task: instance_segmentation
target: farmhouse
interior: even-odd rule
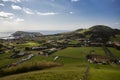
[[[87,40],[84,38],[80,38],[76,40],[83,42]]]
[[[97,42],[92,42],[91,41],[90,46],[93,46],[98,47],[103,45],[103,43]]]
[[[50,43],[55,42],[54,40],[46,40],[46,43]]]
[[[92,54],[90,54],[86,56],[88,61],[88,62],[93,63],[100,63],[105,64],[109,63],[109,59],[107,57],[100,55]]]
[[[44,53],[45,52],[41,51],[37,54],[42,55],[44,55]]]
[[[37,46],[33,46],[35,47],[25,47],[25,50],[40,50],[47,49],[47,47],[45,46],[39,46],[41,47]]]
[[[23,56],[26,55],[31,54],[27,52],[18,52],[20,53],[16,53],[10,56],[12,58],[18,58]]]
[[[115,42],[114,44],[116,48],[120,50],[120,42]]]
[[[48,47],[32,47],[32,50],[39,50],[46,49]]]

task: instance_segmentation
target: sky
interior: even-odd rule
[[[74,30],[82,28],[88,28],[95,25],[106,25],[111,27],[120,29],[120,0],[0,0],[0,32],[13,31],[22,30],[26,31],[24,30]]]

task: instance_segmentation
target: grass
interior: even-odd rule
[[[117,57],[119,60],[120,58],[120,50],[118,50],[115,48],[109,48],[109,49],[113,55]]]
[[[0,78],[0,80],[9,80],[7,79],[16,80],[79,80],[83,78],[82,75],[83,77],[83,73],[85,69],[85,68],[81,66],[81,67],[78,65],[79,66],[75,65],[71,65],[67,64],[69,65],[64,65],[60,67],[56,67],[47,69],[34,71],[27,73],[20,74],[8,76]]]
[[[22,45],[31,46],[39,46],[41,45],[35,42],[29,42]]]
[[[10,56],[14,53],[11,52],[6,53],[0,54],[0,68],[4,67],[5,66],[12,63],[13,62],[15,62],[23,58],[24,57],[13,59],[10,58]]]
[[[72,71],[66,71],[68,70],[62,71],[57,70],[55,71],[39,71],[35,72],[25,73],[24,75],[20,75],[10,76],[5,78],[1,78],[1,80],[6,80],[10,79],[15,80],[78,80],[82,79],[82,74],[78,71],[74,71],[70,70]]]
[[[89,29],[84,29],[77,32],[81,34],[82,34],[86,32],[87,31],[89,31]]]
[[[28,47],[36,46],[40,46],[40,44],[35,42],[26,42],[28,43],[18,44],[15,46],[19,48],[24,48],[30,46]]]
[[[89,54],[91,50],[92,50],[96,51],[94,53],[96,54],[105,55],[105,54],[104,50],[100,47],[79,47],[73,48],[75,47],[69,47],[69,48],[59,51],[53,54],[54,55],[64,56],[68,57],[81,58],[85,59],[87,54]]]
[[[1,54],[0,55],[0,68],[1,68],[10,64],[18,61],[22,59],[27,57],[27,55],[23,56],[19,58],[11,58],[9,57],[15,53],[11,51],[9,51],[9,52]],[[35,54],[37,53],[35,52],[34,50],[33,52],[29,52]]]
[[[40,70],[27,73],[20,74],[14,75],[9,76],[0,78],[0,80],[9,80],[7,79],[16,80],[78,80],[82,79],[81,80],[83,79],[83,75],[85,68],[85,66],[83,66],[79,64],[80,65],[66,65],[59,67],[52,68],[44,70]],[[117,80],[119,80],[120,73],[119,70],[120,70],[118,66],[117,69],[108,65],[94,65],[94,67],[93,67],[90,65],[91,66],[88,74],[88,80],[114,80],[112,79]]]
[[[0,71],[0,76],[4,76],[14,74],[22,73],[30,71],[39,70],[40,70],[53,67],[58,66],[62,65],[61,64],[54,62],[53,62],[39,61],[37,62],[33,62],[35,63],[30,62],[24,63],[17,66],[3,69]]]
[[[112,37],[111,36],[110,41],[118,41],[119,43],[120,39],[120,35],[116,35],[116,37]]]
[[[105,53],[102,47],[75,47],[71,47],[64,49],[54,53],[48,57],[38,55],[34,57],[30,60],[24,63],[25,64],[28,66],[27,64],[29,63],[33,63],[45,60],[47,63],[48,61],[52,62],[54,58],[54,56],[61,56],[54,62],[63,63],[63,66],[56,67],[47,69],[34,71],[25,73],[12,75],[0,78],[0,80],[9,80],[7,79],[14,80],[78,80],[83,79],[83,74],[87,66],[89,65],[90,69],[88,75],[88,80],[119,80],[120,72],[120,65],[111,64],[107,65],[93,64],[88,63],[86,59],[86,55],[89,54],[90,51],[93,50],[95,51],[94,54],[105,55]],[[119,52],[120,51],[116,51],[117,50],[113,48],[113,50],[110,47],[110,50],[118,52],[114,54],[116,54],[119,58],[120,57]],[[61,57],[62,56],[64,57]]]
[[[116,80],[120,80],[119,75],[120,77],[120,71],[119,70],[107,69],[102,68],[104,69],[99,69],[91,68],[88,75],[88,80],[114,80],[112,79]]]
[[[69,44],[77,44],[81,42],[77,40],[72,40],[74,41],[69,42]]]

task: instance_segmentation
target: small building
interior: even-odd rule
[[[90,46],[98,47],[103,45],[103,43],[97,42],[92,42],[91,41]]]
[[[52,49],[48,49],[51,51],[57,51],[57,48],[50,48]]]
[[[120,42],[114,42],[115,47],[119,50],[120,50]]]
[[[44,55],[44,53],[45,52],[41,51],[37,54],[42,55]]]
[[[25,52],[18,52],[20,53],[16,53],[10,56],[12,58],[18,58],[29,54],[31,53]]]
[[[90,54],[86,56],[88,61],[88,62],[93,63],[97,63],[108,64],[109,63],[109,59],[105,56],[93,54]]]

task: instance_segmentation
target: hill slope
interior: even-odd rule
[[[38,37],[42,36],[42,34],[37,32],[27,32],[21,31],[17,31],[11,35],[15,36],[13,37],[30,37],[28,38],[33,37]]]
[[[118,36],[119,34],[120,36],[120,30],[118,29],[113,29],[108,26],[102,25],[96,25],[94,26],[93,26],[87,29],[80,29],[67,33],[62,34],[65,35],[66,35],[70,37],[84,38],[89,39],[94,42],[105,42],[109,41],[112,36],[112,39],[116,40]]]

